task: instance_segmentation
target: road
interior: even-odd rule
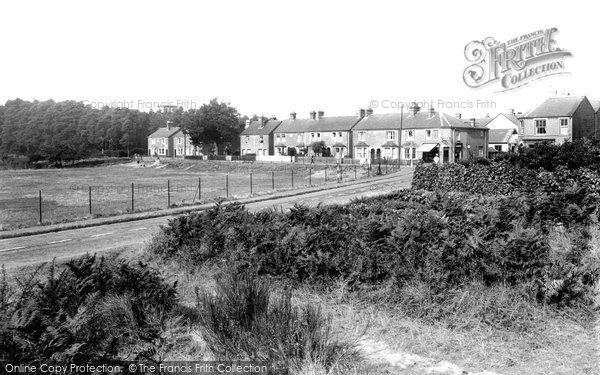
[[[0,240],[0,264],[4,265],[7,270],[13,268],[61,259],[69,258],[87,253],[95,253],[122,248],[137,247],[141,246],[152,238],[159,230],[160,225],[166,224],[174,216],[165,216],[156,218],[56,232],[9,239]],[[293,196],[276,198],[269,200],[247,204],[246,207],[251,211],[258,211],[271,208],[287,210],[296,203],[311,206],[319,204],[345,204],[357,197],[365,197],[383,194],[405,187],[409,187],[412,177],[412,169],[407,169],[399,174],[375,178],[369,183],[346,186],[333,189]]]

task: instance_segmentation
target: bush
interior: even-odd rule
[[[0,286],[0,357],[15,363],[31,364],[48,363],[113,363],[123,360],[146,356],[153,351],[155,341],[159,338],[161,321],[176,299],[175,285],[168,285],[156,271],[141,263],[135,264],[87,255],[67,262],[64,267],[50,266],[45,277],[41,277],[42,266],[23,281],[18,281],[18,289],[10,288],[5,277]],[[123,357],[122,348],[130,348],[129,357]]]
[[[348,353],[349,346],[332,339],[330,319],[324,316],[320,309],[313,305],[293,306],[290,290],[272,294],[270,284],[247,273],[240,275],[235,270],[218,279],[216,294],[197,292],[197,304],[200,311],[203,337],[219,359],[231,359],[262,361],[279,364],[288,369],[299,371],[307,361],[319,364],[328,370],[341,359],[343,355]]]
[[[327,283],[341,279],[354,288],[364,284],[377,285],[392,279],[402,285],[416,281],[425,283],[437,293],[474,282],[490,285],[531,285],[530,295],[538,300],[559,305],[581,300],[600,278],[599,268],[587,268],[579,259],[589,251],[589,237],[579,236],[576,245],[568,248],[563,266],[555,266],[548,236],[556,226],[578,234],[594,220],[597,204],[580,191],[541,195],[516,195],[504,197],[489,197],[460,193],[444,194],[421,191],[402,191],[385,197],[357,200],[346,206],[331,206],[311,208],[296,206],[286,213],[273,211],[251,214],[241,206],[222,206],[173,219],[154,242],[151,251],[189,265],[198,265],[211,260],[221,260],[242,271],[287,278],[299,282]],[[564,289],[560,294],[548,287],[548,280],[569,280],[561,284]]]

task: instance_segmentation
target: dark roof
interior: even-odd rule
[[[331,146],[334,147],[345,147],[347,146],[343,143],[339,142],[336,143]]]
[[[448,127],[461,128],[474,128],[470,125],[470,121],[458,119],[452,116],[439,112],[435,112],[431,117],[428,110],[427,110],[415,115],[404,113],[402,120],[402,129],[424,129]],[[366,117],[357,124],[353,130],[385,130],[400,129],[401,123],[401,113],[388,113],[386,114],[374,114]],[[475,128],[483,130],[488,128],[476,122]]]
[[[241,135],[267,135],[273,132],[282,121],[269,119],[262,128],[260,127],[261,121],[257,120],[252,121],[247,128],[242,131]]]
[[[363,141],[358,142],[355,146],[356,147],[368,147],[370,146]]]
[[[150,135],[149,134],[149,138],[167,138],[173,135],[179,131],[181,129],[178,127],[174,127],[166,128],[168,127],[164,127],[158,129]]]
[[[489,132],[489,136],[488,143],[492,144],[503,143],[508,143],[509,140],[512,134],[516,134],[516,130],[514,129],[490,129]]]
[[[324,116],[315,120],[309,119],[289,119],[283,120],[281,124],[277,129],[277,133],[296,133],[312,131],[326,132],[327,131],[350,131],[360,120],[360,118],[356,116],[338,116],[330,117]]]
[[[395,142],[391,141],[388,141],[381,146],[382,147],[398,147],[398,146]]]
[[[496,117],[492,118],[490,117],[487,117],[483,118],[476,118],[476,124],[480,126],[486,126]]]
[[[519,121],[516,115],[511,113],[502,113],[495,117],[497,117],[500,115],[502,115],[509,119],[512,122],[516,125],[519,125]]]
[[[548,99],[522,116],[524,118],[551,117],[571,117],[578,107],[579,107],[583,100],[587,100],[585,96],[568,96],[564,97],[556,97]]]

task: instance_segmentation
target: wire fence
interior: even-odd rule
[[[259,170],[230,173],[218,172],[185,173],[173,174],[166,177],[157,176],[151,181],[127,181],[125,177],[119,184],[103,184],[101,180],[50,186],[31,192],[0,191],[0,230],[8,230],[39,225],[43,225],[137,212],[156,210],[212,202],[223,199],[232,200],[282,191],[368,178],[376,175],[396,172],[401,167],[396,164],[339,164],[335,165],[319,164],[291,166],[276,170]]]

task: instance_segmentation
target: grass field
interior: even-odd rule
[[[42,220],[43,225],[102,216],[109,216],[132,212],[132,194],[133,198],[133,211],[145,211],[183,205],[213,201],[219,198],[238,198],[278,191],[337,182],[335,165],[270,164],[209,161],[176,161],[167,163],[139,165],[135,163],[86,168],[0,171],[0,231],[39,225],[39,195],[41,190]],[[367,177],[367,167],[347,165],[343,167],[343,181]],[[251,189],[250,174],[252,174],[252,192]],[[90,210],[90,193],[91,197],[91,215]]]

